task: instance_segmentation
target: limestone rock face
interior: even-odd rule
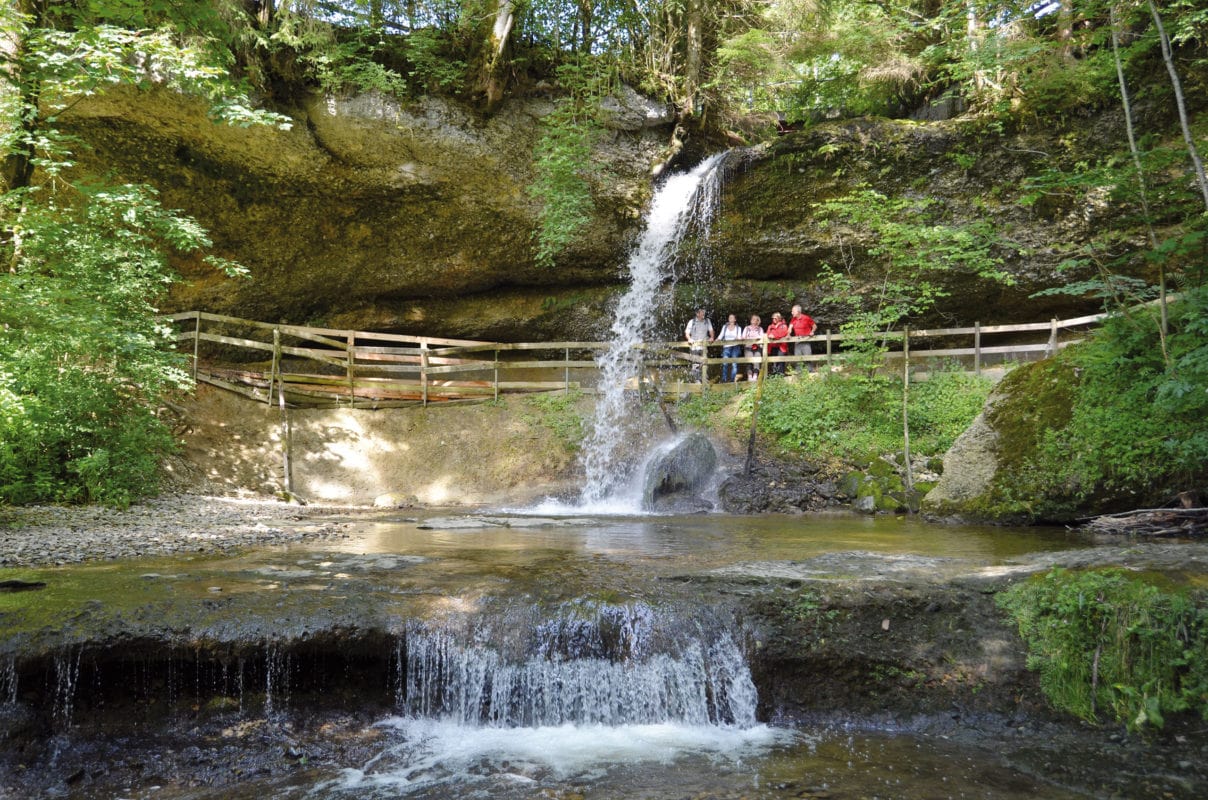
[[[1077,372],[1071,360],[1057,356],[1015,368],[994,390],[981,414],[944,457],[944,471],[936,487],[923,499],[922,510],[926,515],[957,520],[1012,524],[1042,522],[1065,523],[1093,514],[1135,507],[1139,497],[1129,490],[1083,486],[1077,475],[1060,477],[1040,471],[1046,442],[1070,423],[1076,399]]]
[[[941,225],[985,224],[997,240],[992,250],[1010,283],[986,279],[959,265],[927,276],[949,294],[938,302],[932,319],[913,319],[910,324],[969,325],[976,321],[1002,323],[1042,320],[1096,310],[1068,297],[1031,297],[1035,291],[1086,276],[1059,269],[1068,256],[1061,244],[1085,239],[1106,225],[1127,230],[1110,204],[1085,202],[1071,196],[1026,202],[1026,179],[1055,164],[1045,154],[1062,152],[1056,133],[990,137],[958,122],[923,123],[901,120],[856,119],[823,124],[780,137],[768,146],[753,150],[726,183],[721,216],[713,228],[711,248],[720,255],[721,274],[716,282],[727,308],[742,313],[787,312],[792,298],[801,300],[822,328],[836,328],[848,311],[822,302],[828,292],[819,278],[826,266],[852,276],[858,294],[874,293],[886,272],[886,257],[873,230],[839,220],[823,220],[817,205],[867,187],[893,200],[930,201],[928,212]],[[1086,152],[1107,144],[1086,140]]]
[[[651,187],[649,175],[668,138],[666,111],[628,91],[605,112],[616,124],[595,148],[592,190],[596,211],[555,271],[535,265],[532,253],[538,206],[526,191],[533,179],[533,150],[553,102],[539,98],[509,103],[486,119],[452,101],[432,97],[405,102],[384,96],[310,97],[293,110],[293,129],[239,128],[210,123],[204,105],[164,90],[114,91],[75,106],[62,121],[90,145],[80,155],[84,169],[159,187],[165,206],[185,210],[211,232],[216,251],[249,267],[251,279],[229,280],[196,263],[177,264],[187,281],[173,292],[172,310],[193,308],[273,321],[314,322],[345,327],[480,338],[507,338],[532,327],[572,334],[575,316],[566,314],[567,305],[594,307],[609,297]]]
[[[998,467],[997,452],[999,436],[987,420],[987,415],[984,410],[957,439],[944,457],[944,468],[939,482],[922,500],[922,510],[930,515],[949,516],[968,515],[971,508],[991,492]]]
[[[158,187],[165,205],[195,217],[212,235],[215,251],[250,268],[250,279],[227,279],[201,263],[183,259],[175,265],[187,281],[176,287],[165,310],[202,309],[269,321],[491,340],[601,339],[614,299],[623,291],[625,259],[639,232],[656,168],[666,160],[675,118],[666,106],[624,88],[600,104],[608,132],[594,145],[590,178],[595,208],[578,238],[550,270],[533,261],[539,207],[527,191],[534,178],[533,150],[555,101],[541,96],[509,99],[489,116],[452,100],[432,97],[404,100],[377,94],[342,97],[298,93],[291,131],[212,124],[202,103],[162,89],[116,89],[73,106],[61,115],[62,127],[88,144],[77,153],[83,171]],[[1030,321],[1089,310],[1068,298],[1028,299],[1030,294],[1055,282],[1064,243],[1081,240],[1117,211],[1051,198],[1029,206],[1019,204],[1024,179],[1049,165],[1035,153],[1056,152],[1056,136],[993,137],[949,123],[852,120],[820,125],[741,152],[732,162],[708,245],[690,236],[662,317],[662,334],[674,339],[692,307],[704,301],[719,314],[764,315],[800,299],[823,328],[837,328],[849,310],[827,306],[820,276],[825,265],[850,271],[860,289],[879,285],[886,268],[871,231],[821,223],[815,205],[867,185],[892,197],[929,197],[942,218],[952,223],[985,220],[1005,242],[998,251],[1015,284],[1006,286],[954,269],[938,279],[948,292],[931,320],[912,320],[912,324]],[[682,153],[702,153],[709,144],[698,135]]]

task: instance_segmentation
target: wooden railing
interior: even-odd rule
[[[272,404],[303,406],[347,405],[378,408],[402,405],[479,401],[510,392],[594,391],[598,373],[595,355],[611,347],[607,342],[502,343],[267,323],[191,310],[167,317],[177,325],[177,346],[191,349],[194,379]],[[831,333],[779,340],[788,343],[807,341],[813,345],[813,356],[769,356],[767,339],[726,343],[747,345],[739,359],[720,358],[722,343],[711,343],[703,355],[690,351],[687,342],[647,343],[634,348],[643,384],[665,393],[684,395],[708,388],[720,365],[758,363],[748,346],[758,344],[769,364],[836,366],[845,347],[856,339],[883,339],[892,349],[884,357],[889,360],[907,357],[912,364],[940,359],[958,362],[977,373],[992,363],[1041,358],[1076,340],[1070,334],[1097,324],[1105,315],[1100,314],[1050,322],[899,331],[867,337]],[[1016,340],[1000,344],[986,343],[1007,336]]]

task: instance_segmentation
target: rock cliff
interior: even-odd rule
[[[669,110],[628,90],[603,104],[609,128],[594,150],[593,213],[577,243],[550,269],[536,265],[533,256],[538,207],[525,190],[533,178],[533,148],[554,102],[544,97],[511,100],[487,118],[444,98],[402,101],[375,94],[343,98],[312,95],[292,109],[292,131],[211,125],[202,104],[162,90],[114,91],[79,104],[63,115],[63,124],[85,141],[79,159],[85,170],[158,187],[166,205],[187,211],[212,233],[216,251],[249,267],[251,278],[231,281],[191,261],[177,265],[186,280],[172,292],[171,311],[194,308],[266,320],[488,339],[596,338],[623,280],[625,257],[639,229],[655,166],[667,160],[674,122]],[[1007,136],[975,130],[968,124],[852,119],[793,133],[733,160],[711,240],[686,243],[696,255],[679,274],[672,321],[700,302],[740,314],[771,312],[800,297],[823,327],[837,327],[845,311],[825,306],[819,276],[824,264],[850,271],[861,286],[876,286],[885,262],[869,230],[819,225],[815,204],[867,185],[894,197],[930,197],[945,221],[989,221],[1003,240],[998,252],[1016,283],[1008,287],[954,270],[943,280],[949,293],[929,322],[1004,322],[1039,319],[1087,308],[1067,299],[1032,300],[1028,295],[1055,282],[1063,243],[1079,239],[1109,220],[1112,209],[1068,199],[1021,206],[1022,180],[1041,169],[1058,150],[1057,135]],[[704,148],[698,140],[683,152]]]
[[[671,132],[669,111],[630,92],[605,104],[609,132],[594,149],[598,173],[593,188],[596,211],[575,246],[553,271],[534,264],[532,239],[538,208],[525,191],[533,177],[533,147],[553,102],[543,99],[518,100],[486,119],[452,102],[433,98],[404,103],[378,95],[341,98],[315,96],[291,112],[296,122],[290,131],[211,125],[203,105],[165,91],[116,91],[78,104],[63,119],[87,144],[80,159],[87,170],[158,187],[166,205],[186,211],[211,232],[217,251],[248,266],[251,279],[229,280],[192,263],[177,264],[187,281],[175,289],[170,305],[269,320],[321,322],[337,326],[501,339],[527,329],[532,335],[596,331],[595,320],[576,321],[565,309],[602,301],[616,278],[649,189],[651,168],[660,160]]]

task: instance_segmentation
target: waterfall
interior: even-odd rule
[[[756,690],[743,652],[727,629],[715,623],[707,632],[659,614],[646,605],[575,607],[550,618],[521,625],[514,619],[485,623],[481,618],[468,626],[413,626],[400,644],[397,694],[399,707],[411,718],[439,719],[461,725],[515,728],[568,725],[642,725],[668,723],[749,727],[755,725]]]
[[[613,496],[628,482],[631,473],[623,467],[619,459],[622,424],[632,411],[632,399],[626,396],[625,383],[638,375],[641,361],[636,348],[654,332],[660,292],[669,279],[679,244],[688,230],[695,228],[705,238],[719,205],[723,162],[727,153],[711,156],[690,172],[670,175],[653,196],[644,232],[628,263],[629,287],[618,303],[611,329],[610,348],[597,357],[599,368],[599,392],[590,434],[584,445],[585,482],[580,499],[581,506],[591,506]],[[635,496],[628,505],[633,511],[639,507]],[[680,331],[681,321],[676,321],[675,330]]]

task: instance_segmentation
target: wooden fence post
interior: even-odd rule
[[[1056,318],[1052,318],[1050,322],[1050,336],[1046,355],[1050,357],[1055,354],[1057,347],[1057,341],[1058,321]]]
[[[493,379],[494,393],[494,400],[498,402],[499,396],[499,350],[494,350],[494,375]]]
[[[828,371],[832,368],[831,362],[832,358],[832,338],[831,329],[826,329],[826,363]]]
[[[565,351],[564,385],[564,394],[569,394],[569,364],[570,358],[569,356],[570,348],[566,348]]]
[[[981,334],[980,321],[975,322],[974,343],[974,373],[980,376],[981,372]]]
[[[420,342],[420,362],[421,376],[422,398],[422,405],[426,407],[428,400],[428,345],[426,341]]]
[[[280,384],[280,362],[281,352],[280,333],[279,329],[274,328],[273,333],[273,349],[268,388],[266,403],[271,406],[273,401],[273,396],[274,382],[277,382],[277,390],[279,395],[283,395],[283,388]]]
[[[199,345],[200,341],[201,317],[201,312],[197,311],[195,319],[194,344],[193,357],[193,379],[195,384],[198,376]]]
[[[349,405],[355,405],[355,331],[347,331],[347,378],[349,394]]]
[[[277,402],[280,414],[280,431],[282,447],[282,462],[284,491],[287,498],[292,498],[293,494],[291,457],[292,439],[292,434],[290,421],[284,398],[284,391],[280,368],[281,356],[281,335],[279,329],[273,328],[273,352],[272,365],[269,382],[267,402],[272,407],[274,383],[276,384]]]

